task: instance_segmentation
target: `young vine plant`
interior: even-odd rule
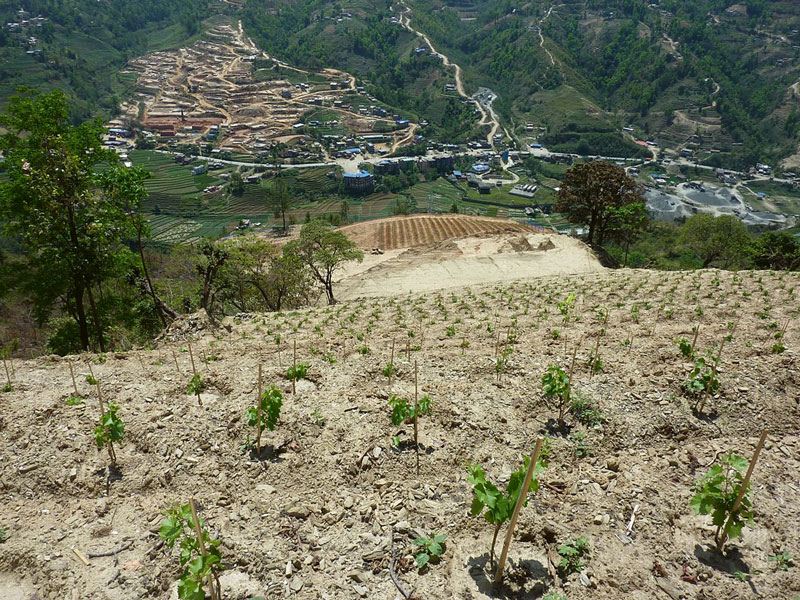
[[[168,547],[173,548],[177,542],[180,549],[180,563],[183,570],[178,585],[178,595],[181,600],[205,600],[206,596],[204,586],[207,581],[212,600],[221,600],[221,593],[218,578],[220,573],[224,570],[219,549],[220,542],[211,538],[207,530],[203,528],[203,522],[198,518],[195,525],[195,518],[190,504],[173,506],[164,513],[166,518],[162,523],[158,533]]]
[[[259,425],[259,413],[258,406],[252,406],[248,408],[246,414],[249,427],[258,427],[262,430],[266,428],[273,431],[279,419],[283,400],[283,395],[280,389],[273,385],[267,388],[262,394],[259,400],[261,407],[260,416],[261,422]]]
[[[116,464],[116,455],[113,447],[113,443],[122,441],[124,434],[124,422],[116,415],[119,408],[118,404],[111,403],[100,417],[99,424],[94,428],[93,433],[98,450],[107,447],[109,455],[112,465]]]
[[[467,466],[468,472],[468,479],[473,487],[473,500],[471,505],[470,514],[477,517],[483,514],[486,521],[495,526],[490,553],[490,562],[494,565],[494,553],[497,536],[503,524],[511,519],[516,504],[519,498],[531,457],[525,456],[523,460],[523,465],[510,476],[509,482],[504,492],[487,479],[486,473],[480,465],[471,464]],[[529,494],[538,491],[539,486],[538,477],[547,465],[540,458],[534,468],[532,481]],[[527,497],[523,501],[523,506],[527,505]]]
[[[724,530],[729,538],[741,537],[743,527],[753,519],[753,510],[749,484],[736,511],[732,512],[744,480],[744,473],[749,466],[746,459],[732,452],[720,458],[717,464],[713,465],[706,475],[696,481],[691,490],[694,494],[691,500],[691,506],[696,513],[702,515],[711,515],[712,523],[716,526],[715,541],[719,543],[720,535]]]

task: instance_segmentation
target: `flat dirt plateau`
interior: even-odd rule
[[[8,535],[0,547],[0,598],[56,600],[171,598],[179,571],[177,552],[158,548],[160,515],[171,503],[196,498],[201,515],[220,544],[227,571],[222,580],[224,598],[401,599],[390,573],[392,564],[403,587],[418,599],[537,599],[553,589],[571,599],[796,599],[800,594],[800,565],[781,571],[769,557],[785,551],[800,559],[800,390],[797,275],[770,273],[612,271],[452,289],[447,292],[350,301],[331,307],[227,320],[217,329],[197,314],[178,321],[154,350],[13,362],[13,391],[0,394],[0,525]],[[557,414],[542,398],[541,378],[550,363],[569,369],[577,345],[572,395],[594,403],[605,421],[590,427],[568,413],[569,434],[549,433],[549,464],[515,531],[504,586],[493,590],[487,565],[493,526],[469,514],[472,494],[464,464],[478,462],[501,487]],[[771,432],[751,479],[756,520],[717,557],[709,518],[692,514],[690,486],[720,454],[733,450],[749,459],[763,428]],[[698,417],[681,387],[692,369],[675,344],[699,324],[698,351],[716,348],[738,323],[719,364],[720,390]],[[278,384],[286,393],[280,423],[262,438],[267,447],[260,462],[241,448],[249,433],[244,413],[256,396],[258,364],[263,363],[265,384]],[[420,472],[416,473],[412,426],[391,426],[387,379],[382,375],[394,341],[397,374],[391,386],[398,395],[414,397],[414,363],[418,364],[420,393],[432,396],[432,413],[420,420]],[[96,449],[91,433],[99,415],[96,391],[84,381],[90,364],[107,401],[118,402],[127,437],[117,451],[120,476],[107,478],[107,454]],[[548,553],[581,536],[592,546],[583,572],[557,581],[548,573]],[[433,531],[448,535],[443,560],[421,573],[412,567],[413,538]],[[284,376],[296,341],[298,361],[309,362],[308,378],[299,382],[295,396]],[[207,387],[202,406],[185,392],[191,373],[188,343]],[[85,404],[70,407],[65,401],[73,392],[68,361],[72,362]],[[577,299],[565,318],[558,306],[572,291]],[[783,352],[773,352],[776,336],[788,321]],[[508,357],[500,382],[495,369],[497,351]],[[589,373],[596,348],[600,372]],[[72,549],[89,558],[85,565]]]

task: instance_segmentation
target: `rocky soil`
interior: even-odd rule
[[[11,392],[0,393],[0,525],[7,537],[0,545],[0,598],[46,600],[171,598],[179,571],[177,552],[158,547],[161,514],[171,503],[196,498],[201,515],[222,544],[224,598],[391,599],[403,597],[390,576],[392,564],[403,587],[419,599],[539,598],[553,590],[570,599],[795,599],[800,597],[800,565],[780,571],[770,557],[785,551],[800,559],[800,384],[797,275],[768,273],[618,271],[457,289],[439,293],[350,301],[333,307],[266,315],[243,315],[215,327],[199,315],[182,319],[153,349],[117,354],[14,360]],[[472,496],[465,465],[480,462],[491,479],[503,485],[540,436],[549,436],[549,464],[517,527],[504,586],[493,590],[487,566],[493,526],[468,514]],[[749,459],[764,427],[771,433],[753,474],[754,520],[721,558],[713,553],[713,529],[708,518],[692,514],[690,487],[719,454],[733,450]],[[714,349],[736,327],[719,366],[720,390],[699,416],[681,387],[692,367],[680,354],[675,339],[688,338],[699,324],[698,350]],[[557,411],[543,400],[540,379],[550,363],[568,369],[577,346],[574,391],[601,411],[605,422],[589,425],[568,414],[569,433],[550,430]],[[243,412],[255,400],[259,362],[264,366],[265,384],[280,384],[286,394],[279,427],[265,434],[261,461],[242,447],[250,435]],[[117,402],[126,427],[126,441],[117,451],[119,472],[109,475],[107,454],[96,449],[91,433],[98,417],[97,391],[84,380],[92,367],[107,401]],[[420,392],[432,396],[433,413],[421,420],[419,475],[410,426],[391,426],[388,393],[414,396],[414,364],[418,364]],[[559,545],[582,536],[592,549],[582,574],[552,578],[548,559]],[[434,531],[448,535],[444,559],[421,573],[412,565],[413,538]],[[298,360],[310,363],[309,378],[298,383],[295,395],[284,376],[296,341]],[[185,391],[192,373],[188,345],[208,386],[201,405]],[[381,372],[390,358],[393,339],[399,372],[391,387]],[[66,405],[73,387],[68,362],[74,366],[83,405]],[[577,299],[566,320],[557,306],[572,291]],[[775,336],[789,321],[783,352],[774,352]],[[499,382],[495,354],[511,351]],[[602,368],[592,375],[589,364],[596,348]]]

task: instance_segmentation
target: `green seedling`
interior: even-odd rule
[[[8,538],[8,534],[6,530],[4,528],[0,528],[0,543],[1,543],[5,542]]]
[[[569,376],[561,368],[556,365],[550,365],[546,373],[542,378],[542,390],[547,400],[556,400],[559,412],[558,420],[559,427],[563,428],[565,423],[564,416],[569,402],[570,386]]]
[[[191,379],[187,387],[187,394],[197,396],[198,402],[202,407],[201,394],[206,388],[206,385],[199,373],[195,373]]]
[[[165,512],[166,519],[162,523],[158,533],[168,548],[173,548],[176,542],[181,550],[179,560],[183,570],[178,583],[178,595],[181,600],[206,600],[205,588],[206,583],[211,600],[221,600],[222,595],[219,583],[219,574],[224,570],[219,549],[220,542],[211,538],[207,530],[203,528],[203,522],[198,518],[191,501],[190,504],[174,506]]]
[[[769,557],[770,562],[774,562],[777,570],[787,571],[796,564],[793,556],[787,551],[783,551],[783,552]]]
[[[724,530],[726,537],[735,538],[741,536],[743,527],[752,520],[754,515],[750,493],[750,485],[748,484],[738,509],[733,513],[734,506],[744,483],[744,473],[749,465],[746,459],[731,452],[720,458],[719,462],[711,467],[707,474],[695,482],[691,489],[694,494],[691,500],[691,506],[696,514],[711,515],[713,524],[716,526],[715,539],[719,546],[720,536]]]
[[[90,385],[95,386],[97,385],[98,381],[95,377],[91,375],[87,375],[85,378],[86,382]]]
[[[677,344],[681,353],[684,358],[691,359],[693,354],[693,350],[692,345],[689,341],[684,338],[682,338],[677,341]]]
[[[5,383],[1,388],[3,393],[13,392],[13,386],[9,383]]]
[[[392,362],[388,362],[382,371],[383,376],[389,379],[393,378],[396,373],[396,368]]]
[[[738,581],[741,582],[745,582],[749,580],[750,576],[749,574],[741,571],[737,571],[733,573],[733,577]]]
[[[260,423],[259,420],[259,406],[254,406],[248,407],[246,414],[248,422],[248,426],[257,428],[259,436],[263,428],[273,431],[279,419],[283,400],[283,395],[281,390],[277,387],[273,385],[267,388],[262,394],[260,398]]]
[[[468,465],[468,479],[473,487],[473,499],[470,511],[471,515],[477,517],[483,514],[487,522],[495,526],[490,553],[490,561],[493,566],[495,546],[498,534],[503,524],[511,519],[515,506],[520,496],[526,473],[531,461],[531,457],[525,456],[521,467],[510,476],[509,482],[504,492],[500,491],[493,483],[487,480],[485,472],[480,465]],[[529,494],[538,491],[539,484],[538,477],[545,467],[545,463],[539,458],[533,470],[533,478],[529,490]],[[523,506],[527,505],[528,496],[523,501]]]
[[[569,321],[569,315],[570,311],[574,305],[576,300],[575,294],[571,292],[565,301],[557,303],[557,306],[563,318],[563,322],[566,323]]]
[[[683,384],[684,388],[689,394],[697,396],[704,393],[713,395],[719,389],[720,384],[714,364],[716,360],[710,352],[707,353],[708,358],[700,357],[696,359],[694,367],[687,380]]]
[[[415,556],[415,560],[419,569],[422,569],[430,563],[437,563],[446,550],[445,545],[446,535],[433,532],[428,538],[421,537],[414,540],[413,544],[418,547]]]
[[[362,355],[366,355],[370,353],[370,350],[368,346],[364,345],[358,347],[357,352]]]
[[[299,363],[289,367],[286,372],[286,379],[293,381],[298,381],[307,377],[308,370],[310,366],[309,363]]]
[[[570,435],[568,439],[574,444],[574,452],[576,457],[581,458],[592,456],[594,451],[594,447],[586,442],[586,437],[584,433],[580,431],[576,431]]]
[[[415,417],[420,417],[429,414],[432,406],[430,395],[426,395],[419,399],[418,404],[418,413],[415,409],[414,403],[405,398],[398,396],[392,393],[388,404],[392,409],[391,421],[393,425],[397,427],[404,423],[412,423]]]
[[[116,415],[119,408],[118,404],[110,403],[106,411],[101,415],[98,426],[94,428],[93,433],[98,449],[107,447],[112,466],[116,464],[116,457],[113,445],[114,442],[120,442],[124,436],[124,422]]]
[[[607,422],[603,414],[591,400],[587,399],[580,393],[576,392],[572,397],[569,404],[570,411],[575,417],[579,421],[589,427]]]
[[[561,575],[565,577],[573,573],[579,573],[585,565],[584,558],[589,556],[590,552],[590,546],[587,539],[581,537],[576,539],[558,547],[557,551],[561,558],[558,568]]]
[[[76,406],[84,404],[84,399],[76,396],[70,396],[66,401],[66,405],[71,406]]]

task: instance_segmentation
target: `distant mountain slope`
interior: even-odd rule
[[[366,2],[362,0],[249,0],[245,9],[245,23],[254,38],[270,52],[307,65],[328,64],[368,77],[379,93],[423,115],[432,106],[418,86],[428,83],[435,64],[421,66],[409,58],[412,35],[395,27],[390,18],[406,11],[416,29],[428,34],[437,47],[462,67],[469,93],[486,86],[499,94],[494,107],[521,142],[542,141],[552,148],[575,152],[632,155],[634,139],[655,138],[661,145],[678,150],[689,148],[700,161],[737,166],[782,157],[795,152],[800,124],[800,107],[792,87],[800,78],[800,3],[789,1],[750,0],[734,5],[726,1],[636,0],[416,0]],[[622,134],[622,127],[630,125],[635,129]]]
[[[116,0],[112,1],[74,0],[68,3],[58,0],[23,0],[19,2],[0,2],[0,105],[22,85],[45,91],[60,87],[70,96],[74,120],[80,121],[92,115],[113,113],[117,104],[129,91],[132,80],[118,74],[129,59],[154,50],[179,44],[199,32],[211,9],[222,10],[224,5],[206,0]]]

